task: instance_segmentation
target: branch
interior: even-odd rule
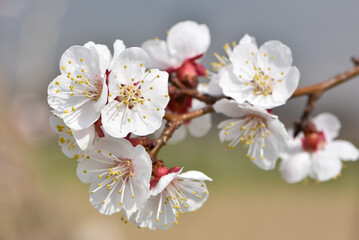
[[[338,75],[320,83],[308,86],[303,87],[296,90],[291,97],[291,99],[294,98],[306,95],[316,94],[320,92],[322,93],[334,87],[339,84],[343,83],[352,78],[358,75],[359,75],[359,65],[358,65]]]
[[[151,151],[149,151],[150,158],[154,161],[157,157],[157,155],[159,151],[162,147],[163,145],[167,144],[167,142],[172,136],[175,130],[181,126],[183,122],[181,121],[171,121],[167,122],[166,126],[161,136],[155,140],[157,142]]]
[[[209,105],[205,107],[194,111],[182,114],[178,114],[166,113],[164,117],[166,120],[173,121],[187,121],[201,116],[214,111],[213,106],[214,105]]]

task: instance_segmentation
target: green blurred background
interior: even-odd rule
[[[111,46],[116,38],[123,39],[127,46],[139,46],[143,41],[157,36],[163,39],[166,31],[176,22],[189,19],[208,24],[211,31],[212,45],[203,63],[208,67],[214,51],[222,52],[221,48],[226,42],[237,41],[246,33],[256,36],[259,44],[272,39],[279,39],[291,47],[294,57],[294,63],[301,71],[301,86],[321,81],[351,67],[350,56],[359,55],[358,1],[272,1],[258,0],[254,1],[216,0],[201,1],[149,0],[122,1],[68,0],[0,0],[0,122],[0,239],[98,239],[276,239],[359,239],[359,190],[359,163],[348,163],[343,171],[343,176],[330,182],[317,184],[313,181],[291,185],[284,182],[277,170],[269,171],[260,170],[245,157],[245,152],[239,147],[231,151],[219,142],[216,126],[220,118],[214,117],[213,129],[206,137],[199,139],[188,137],[183,142],[163,148],[159,156],[170,166],[184,166],[185,170],[200,170],[215,180],[208,184],[210,196],[206,204],[194,214],[186,214],[180,217],[179,224],[166,231],[154,231],[142,229],[121,220],[121,214],[102,216],[91,205],[88,199],[88,185],[83,184],[76,178],[76,161],[65,157],[57,143],[57,137],[48,127],[49,109],[46,102],[46,87],[58,73],[58,63],[62,53],[71,45],[82,44],[90,40]],[[358,96],[359,82],[357,78],[329,92],[319,101],[315,113],[329,111],[339,115],[343,125],[340,137],[359,145],[358,129],[359,111]],[[292,100],[285,106],[274,110],[289,128],[303,109],[305,99]]]

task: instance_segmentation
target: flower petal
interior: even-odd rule
[[[258,51],[258,49],[256,45],[249,43],[245,44],[240,44],[238,45],[234,48],[232,53],[229,58],[233,66],[233,71],[234,75],[244,81],[252,81],[255,74],[255,66],[257,66],[257,62],[256,55]]]
[[[114,63],[117,61],[120,55],[126,48],[126,47],[123,41],[118,39],[116,40],[115,41],[113,45],[114,49],[114,53],[111,61],[109,67],[110,71],[114,66]]]
[[[354,161],[358,160],[359,156],[359,150],[351,143],[347,141],[343,140],[336,140],[327,144],[326,149],[331,150],[333,150],[333,154],[337,154],[341,160],[346,161]]]
[[[175,56],[182,62],[188,59],[204,54],[207,50],[210,44],[210,33],[208,28],[206,25],[197,23],[192,21],[185,21],[175,24],[169,31],[167,38],[167,42],[169,51],[172,56]]]
[[[210,114],[206,114],[206,115],[193,119],[187,126],[191,135],[195,137],[202,137],[207,134],[209,130],[210,130],[212,125],[211,122],[211,118]],[[206,104],[196,99],[193,99],[192,104],[191,111],[196,110],[197,110],[206,106]]]
[[[157,184],[155,188],[150,191],[150,195],[153,196],[155,196],[162,192],[180,173],[181,175],[182,170],[182,168],[180,171],[172,173],[166,174],[165,176],[161,177]]]
[[[257,43],[255,37],[251,36],[247,34],[245,34],[241,39],[239,42],[239,44],[251,44],[257,46]]]
[[[283,178],[289,183],[295,183],[299,182],[303,180],[310,174],[312,165],[311,161],[310,156],[307,152],[300,152],[289,155],[288,156],[288,157],[282,160],[282,162],[280,166],[280,171],[282,175]]]
[[[85,150],[91,148],[94,143],[95,135],[96,135],[95,131],[95,127],[96,126],[92,125],[90,127],[80,130],[72,130],[72,133],[77,143],[81,150]]]
[[[341,128],[341,124],[338,118],[334,115],[330,113],[322,113],[318,115],[313,119],[314,124],[315,124],[318,131],[323,131],[325,135],[326,141],[330,141],[334,139],[338,136],[340,128]]]
[[[290,48],[279,41],[273,40],[274,41],[269,41],[263,44],[259,49],[257,57],[258,65],[257,67],[261,67],[265,72],[268,68],[272,69],[269,71],[275,71],[276,73],[287,72],[287,70],[291,67],[293,59],[292,58],[292,54]],[[275,77],[273,76],[271,75],[271,77]]]
[[[99,44],[95,44],[95,43],[91,41],[87,43],[83,46],[93,51],[96,51],[99,57],[99,64],[101,72],[101,76],[104,76],[106,72],[107,68],[108,68],[112,58],[111,53],[107,46],[105,45]]]
[[[342,163],[337,155],[333,155],[331,151],[318,151],[314,153],[313,153],[312,157],[313,169],[313,177],[319,181],[327,181],[337,176],[341,171],[342,167]]]
[[[299,70],[295,67],[290,67],[286,74],[278,81],[275,82],[273,87],[273,91],[272,93],[273,99],[276,103],[275,106],[278,106],[284,104],[287,100],[293,93],[296,89],[298,85],[300,76]]]
[[[182,173],[179,175],[178,176],[179,179],[185,179],[195,181],[212,181],[212,179],[207,176],[203,173],[198,171],[186,171],[188,172]]]
[[[168,50],[166,41],[160,40],[149,40],[145,42],[144,42],[141,47],[145,50],[148,55],[150,60],[149,63],[148,67],[151,68],[158,68],[161,70],[166,70],[172,67],[176,67],[182,64],[181,63],[181,62],[171,55]]]

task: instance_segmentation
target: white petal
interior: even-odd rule
[[[257,66],[257,61],[256,56],[258,49],[256,45],[248,43],[249,44],[240,44],[236,46],[233,50],[233,52],[230,56],[230,60],[233,66],[233,72],[236,77],[242,76],[240,78],[244,80],[249,81],[253,80],[253,79],[255,72],[255,68],[253,67]]]
[[[145,50],[149,57],[149,63],[148,67],[151,68],[158,68],[161,70],[166,70],[172,67],[179,67],[177,66],[182,64],[174,57],[169,53],[166,42],[162,40],[149,40],[145,42],[144,42],[141,47]]]
[[[247,34],[245,34],[241,39],[239,42],[239,44],[251,44],[257,46],[257,43],[255,37],[251,36]]]
[[[201,172],[197,171],[188,171],[184,173],[181,173],[177,178],[184,179],[195,181],[211,181],[213,180]]]
[[[341,160],[346,161],[354,161],[358,160],[359,156],[359,150],[351,143],[347,141],[341,140],[336,140],[332,142],[331,142],[326,145],[326,149],[327,149],[333,152],[333,154],[334,154],[338,155]]]
[[[274,71],[278,73],[283,72],[287,72],[287,70],[291,67],[292,63],[292,54],[290,48],[279,41],[276,41],[272,40],[274,41],[269,41],[263,44],[259,49],[257,57],[258,65],[257,67],[261,67],[265,72],[268,68],[272,69],[270,71]]]
[[[295,67],[290,67],[290,68],[282,78],[274,83],[272,95],[275,102],[274,105],[277,106],[284,104],[287,100],[293,93],[296,89],[298,85],[300,76],[299,70]]]
[[[72,76],[82,75],[86,78],[93,79],[96,75],[101,77],[102,72],[101,72],[99,55],[98,55],[97,51],[93,51],[86,47],[80,46],[73,46],[68,49],[65,52],[62,56],[60,62],[60,70],[62,74],[66,75],[70,72]],[[84,72],[81,71],[84,69]]]
[[[113,66],[115,62],[116,62],[120,55],[126,48],[126,47],[123,41],[118,39],[114,42],[113,46],[114,48],[114,53],[112,59],[109,66],[110,71],[114,66]]]
[[[106,72],[107,67],[108,68],[112,58],[111,53],[107,46],[105,45],[99,44],[95,44],[95,43],[91,41],[87,43],[83,46],[93,51],[96,51],[99,56],[99,64],[101,72],[101,76],[104,76]]]
[[[210,81],[207,85],[208,90],[205,93],[211,96],[223,96],[223,91],[220,85],[219,86],[220,73],[213,76]]]
[[[226,116],[233,117],[237,118],[242,117],[245,115],[245,112],[243,112],[239,111],[238,105],[235,101],[226,99],[222,99],[218,101],[213,105],[215,111],[218,113],[222,113],[226,115]]]
[[[318,131],[323,131],[325,135],[325,137],[328,142],[328,140],[330,141],[334,139],[338,136],[340,128],[341,128],[341,124],[338,118],[334,115],[330,113],[322,113],[318,115],[313,119],[314,124],[315,124]]]
[[[181,126],[177,129],[175,131],[170,139],[169,138],[168,144],[175,144],[185,139],[187,134],[187,126],[183,125]]]
[[[176,213],[175,215],[176,210],[173,209],[171,204],[162,204],[167,200],[163,194],[158,194],[158,195],[150,197],[147,201],[146,205],[135,214],[131,216],[129,220],[133,222],[142,228],[147,227],[153,230],[158,229],[167,229],[175,223],[176,219]],[[159,207],[160,207],[162,214],[159,214],[157,222],[157,214],[159,211]]]
[[[222,69],[219,73],[219,78],[218,82],[221,89],[223,90],[223,94],[226,96],[231,97],[237,101],[239,103],[243,103],[247,100],[249,96],[254,95],[254,90],[252,86],[250,85],[246,85],[244,81],[234,75],[233,71],[231,66],[227,66]]]
[[[162,192],[180,173],[181,175],[182,170],[182,168],[180,171],[173,173],[166,174],[165,176],[161,177],[157,184],[155,188],[150,191],[150,195],[153,196],[155,196]]]
[[[81,150],[85,150],[89,148],[94,144],[95,134],[95,127],[96,126],[92,125],[90,127],[80,130],[72,130],[73,135],[77,143]]]
[[[202,137],[207,134],[210,129],[211,129],[211,118],[210,114],[207,114],[205,115],[195,119],[191,120],[187,127],[188,127],[189,131],[192,136],[198,137]],[[197,110],[202,108],[206,106],[206,104],[196,99],[193,99],[192,104],[191,111]]]
[[[205,203],[209,196],[207,187],[205,183],[200,181],[194,181],[185,179],[182,181],[178,180],[177,184],[182,191],[184,196],[185,196],[185,201],[181,206],[181,210],[184,212],[190,212],[199,209]]]
[[[108,81],[117,81],[122,84],[132,84],[132,78],[139,81],[141,77],[145,71],[145,66],[147,66],[148,56],[145,51],[140,48],[136,47],[132,47],[124,50],[115,61],[114,66],[110,75],[115,76]],[[112,93],[111,87],[109,92]],[[111,84],[108,85],[111,86]]]
[[[181,62],[194,57],[204,54],[207,50],[209,46],[210,42],[210,34],[209,30],[207,26],[203,24],[198,24],[192,21],[185,21],[175,24],[169,31],[167,39],[168,49],[172,56],[175,56],[181,60]]]
[[[332,154],[331,151],[318,151],[312,154],[313,171],[314,177],[319,181],[327,181],[338,175],[341,171],[342,167],[342,163],[339,158],[338,156]]]
[[[301,181],[305,179],[309,174],[311,170],[312,163],[311,162],[310,155],[306,152],[300,152],[290,155],[288,155],[288,158],[284,159],[283,160],[280,166],[280,171],[282,175],[283,178],[289,183],[296,183]]]

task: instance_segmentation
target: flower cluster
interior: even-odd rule
[[[342,161],[356,161],[359,156],[359,150],[349,142],[336,139],[340,126],[339,120],[331,114],[322,114],[312,120],[307,117],[305,129],[293,140],[283,124],[273,112],[274,108],[285,104],[297,88],[300,75],[298,69],[292,65],[292,56],[290,48],[278,41],[269,41],[258,47],[255,38],[246,34],[239,42],[223,46],[227,56],[214,55],[218,61],[211,64],[215,72],[208,72],[201,62],[210,44],[210,32],[206,25],[186,20],[175,25],[169,30],[166,41],[155,39],[144,42],[141,47],[126,48],[122,40],[115,40],[113,56],[105,45],[89,42],[82,46],[73,46],[66,50],[60,61],[60,74],[48,85],[48,103],[52,109],[50,124],[54,131],[59,134],[59,143],[65,156],[78,160],[77,175],[82,182],[91,184],[89,190],[90,202],[100,213],[108,215],[120,212],[138,226],[153,229],[166,229],[177,223],[180,215],[186,212],[194,212],[202,206],[209,196],[205,182],[213,180],[199,171],[182,172],[183,168],[177,167],[167,168],[163,161],[157,158],[158,151],[165,143],[173,143],[183,140],[189,132],[192,136],[199,137],[206,135],[211,128],[211,118],[208,112],[213,111],[229,117],[218,125],[220,142],[229,141],[227,148],[232,149],[240,144],[248,148],[247,157],[260,168],[266,170],[275,169],[277,158],[282,157],[280,171],[287,182],[294,183],[310,177],[320,181],[326,181],[339,175],[342,168]],[[200,83],[199,77],[211,78],[208,83]]]

